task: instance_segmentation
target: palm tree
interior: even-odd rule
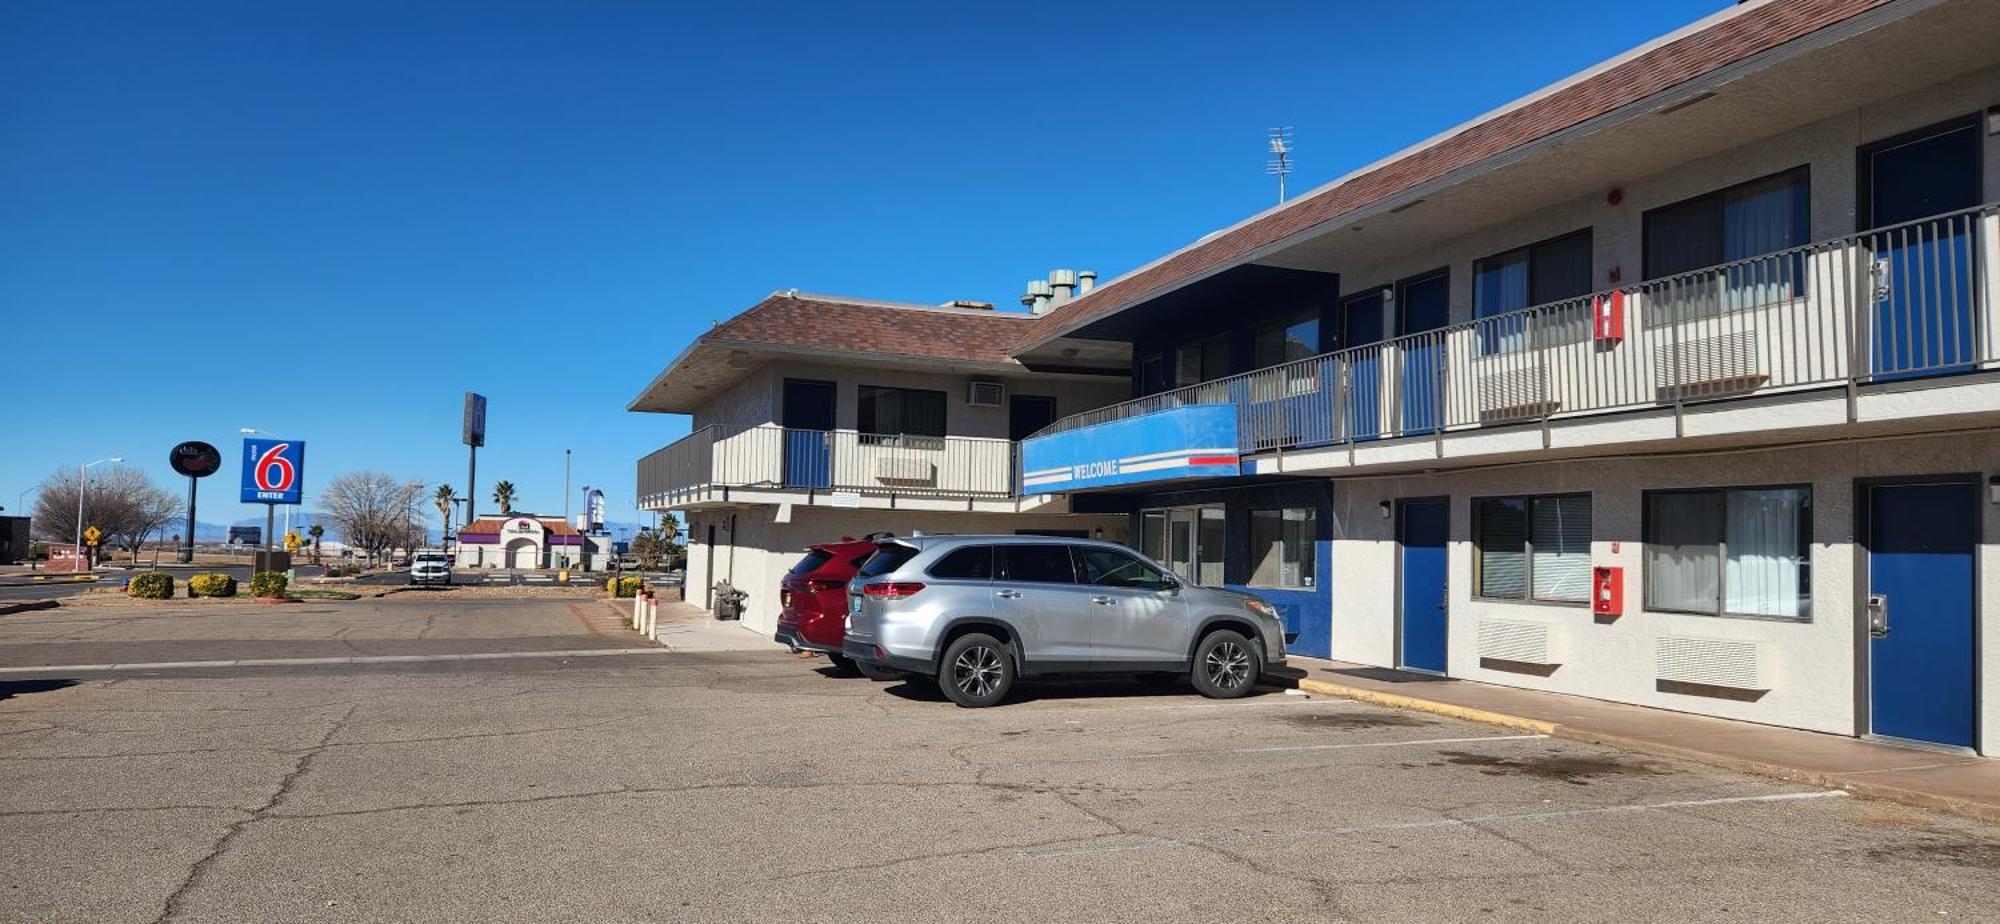
[[[312,541],[313,551],[313,562],[318,565],[320,558],[321,538],[324,534],[324,527],[317,522],[308,527],[307,532]]]
[[[448,536],[451,532],[451,521],[453,505],[455,498],[452,488],[447,484],[440,484],[433,495],[434,506],[441,512],[444,534]]]
[[[511,515],[513,502],[518,498],[515,489],[511,482],[502,480],[496,483],[494,487],[492,499],[500,508],[501,516]]]

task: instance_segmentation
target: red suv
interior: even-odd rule
[[[858,539],[843,537],[840,541],[810,546],[803,558],[782,578],[780,592],[781,610],[774,639],[793,648],[822,652],[837,669],[852,670],[853,662],[841,653],[848,603],[846,587],[859,568],[878,549],[873,537]]]

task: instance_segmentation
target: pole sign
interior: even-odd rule
[[[462,426],[462,441],[465,445],[476,448],[484,446],[486,441],[486,396],[466,391],[464,395],[464,404]]]
[[[300,505],[303,478],[304,442],[252,437],[243,441],[243,463],[240,501],[247,503]]]
[[[199,441],[187,441],[176,445],[170,453],[170,464],[177,473],[190,478],[201,478],[214,474],[221,466],[222,460],[219,450],[211,444]]]

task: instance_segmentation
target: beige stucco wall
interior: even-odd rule
[[[706,591],[716,580],[727,579],[750,594],[743,624],[763,634],[774,631],[779,609],[777,597],[780,578],[799,560],[806,545],[885,530],[904,536],[919,530],[932,533],[1011,533],[1033,529],[1089,530],[1109,541],[1125,542],[1128,519],[1115,515],[1065,515],[981,514],[929,511],[865,510],[822,507],[792,507],[789,523],[778,523],[776,506],[751,506],[742,508],[698,511],[688,514],[687,599],[698,606],[706,605]],[[713,574],[709,567],[708,528],[716,526]]]
[[[1856,479],[1927,474],[2000,473],[2000,431],[1702,455],[1522,464],[1449,474],[1343,479],[1336,482],[1331,653],[1338,659],[1391,667],[1396,663],[1397,550],[1393,518],[1381,517],[1379,504],[1402,498],[1448,496],[1450,500],[1449,591],[1449,674],[1468,679],[1842,734],[1858,733],[1856,650],[1862,636],[1855,531]],[[1658,613],[1644,610],[1641,529],[1642,491],[1674,488],[1800,484],[1812,485],[1811,620],[1800,622]],[[1588,491],[1592,496],[1592,564],[1624,567],[1627,596],[1624,617],[1600,624],[1585,607],[1474,600],[1471,500],[1477,497]],[[1772,689],[1755,702],[1661,692],[1655,685],[1655,641],[1666,634],[1762,641]],[[1989,503],[1982,488],[1983,544],[1979,551],[1980,635],[1984,659],[1982,735],[1989,753],[2000,752],[2000,506]],[[1476,645],[1479,622],[1492,617],[1549,624],[1562,665],[1547,677],[1482,667]]]
[[[1016,394],[1055,397],[1059,417],[1117,402],[1129,396],[1128,382],[1122,376],[1100,380],[1080,380],[1031,375],[1015,376],[967,375],[822,363],[787,361],[768,364],[698,409],[692,416],[694,430],[713,424],[756,424],[782,421],[783,379],[830,381],[836,384],[836,427],[843,430],[856,427],[859,385],[937,390],[945,392],[947,435],[1007,438],[1010,412],[1004,401],[1001,407],[976,407],[966,404],[968,383],[975,380],[1003,382],[1009,399]]]

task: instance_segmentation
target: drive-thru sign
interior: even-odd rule
[[[244,440],[241,492],[241,501],[245,503],[300,505],[303,476],[304,442],[253,437]]]

